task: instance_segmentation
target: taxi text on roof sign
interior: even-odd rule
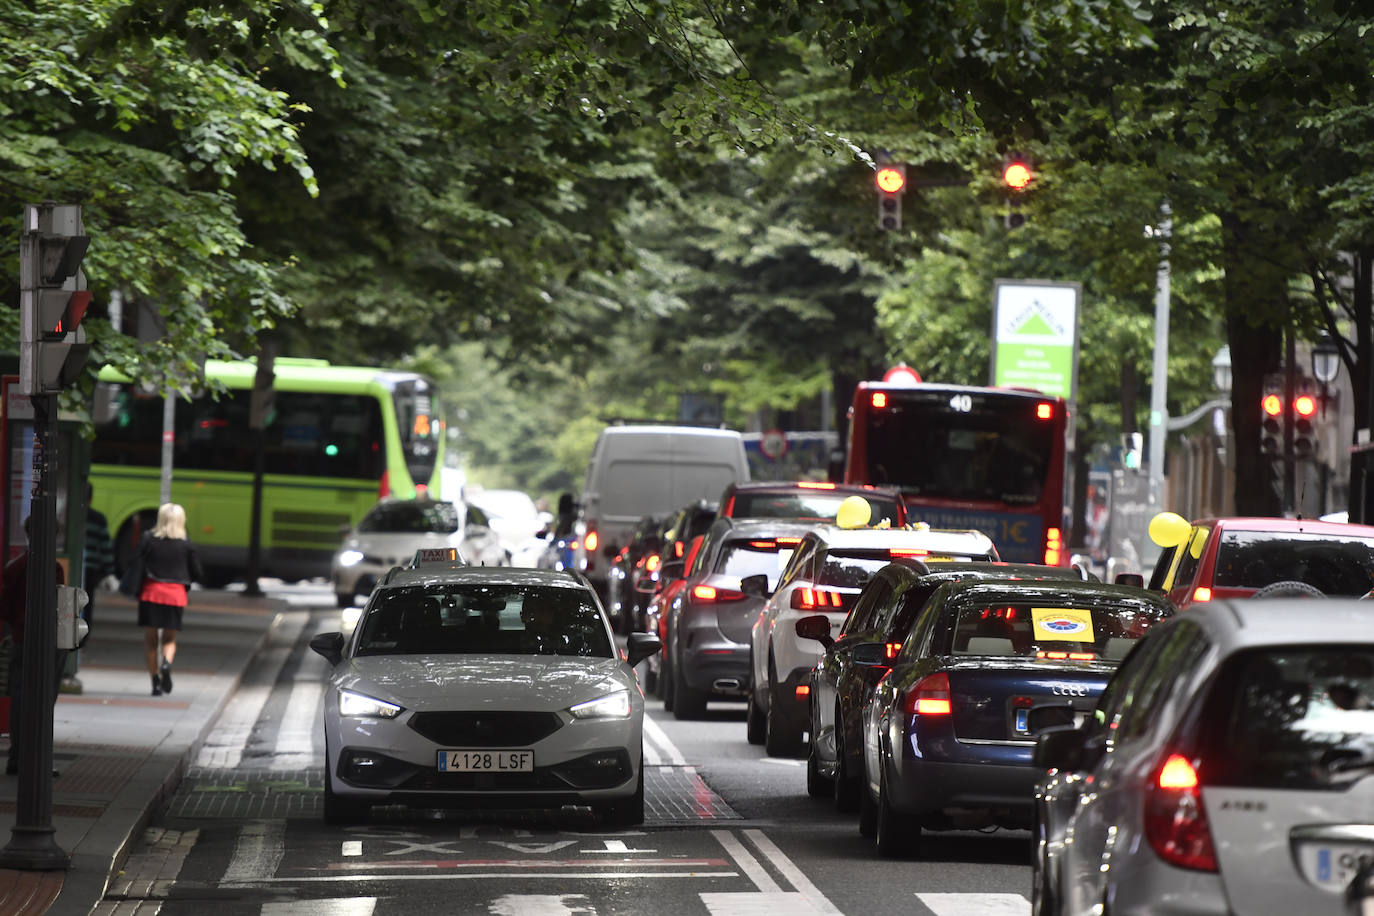
[[[416,551],[412,565],[417,567],[425,565],[464,565],[455,546],[446,548],[421,548]]]

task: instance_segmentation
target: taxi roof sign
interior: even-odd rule
[[[455,547],[446,547],[444,548],[421,548],[417,550],[411,564],[412,568],[430,565],[444,565],[455,566],[468,565]]]

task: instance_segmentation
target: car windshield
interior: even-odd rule
[[[759,517],[774,518],[791,518],[821,521],[834,521],[840,506],[849,494],[826,491],[739,492],[735,496],[731,515],[740,518]],[[870,505],[870,524],[876,524],[885,519],[894,526],[898,523],[897,507],[894,498],[868,494],[863,495]]]
[[[954,610],[950,652],[955,655],[1010,656],[1033,658],[1119,661],[1150,627],[1168,615],[1168,609],[1152,603],[1124,599],[1103,603],[1100,598],[1066,602],[1062,596],[1047,596],[1032,600],[1011,593],[990,599],[986,594],[959,604]]]
[[[1317,646],[1253,650],[1238,655],[1225,665],[1208,700],[1199,729],[1203,740],[1202,771],[1208,784],[1293,789],[1343,789],[1374,771],[1374,650],[1361,646]]]
[[[1294,532],[1224,531],[1218,550],[1213,586],[1259,589],[1279,581],[1300,581],[1316,587],[1327,595],[1356,596],[1366,594],[1374,583],[1374,539]]]
[[[781,545],[770,537],[746,540],[736,540],[728,542],[723,546],[713,572],[718,574],[742,579],[754,575],[763,574],[768,577],[768,588],[770,592],[776,588],[778,578],[793,554],[795,545]]]
[[[358,656],[382,655],[481,654],[558,655],[609,658],[615,654],[602,616],[589,593],[580,589],[554,586],[483,583],[444,583],[379,589],[364,614],[356,652]]]
[[[428,533],[451,534],[459,530],[458,514],[454,504],[447,502],[417,501],[396,501],[378,505],[366,514],[357,527],[360,533]]]

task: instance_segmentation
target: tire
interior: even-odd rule
[[[832,784],[821,776],[819,771],[813,744],[807,758],[806,777],[807,795],[813,798],[826,798],[831,796],[833,791]]]
[[[370,816],[370,803],[340,796],[335,793],[332,784],[333,777],[329,769],[330,754],[326,751],[325,761],[326,765],[323,800],[323,819],[326,824],[338,826],[368,823]]]
[[[877,805],[870,792],[866,783],[861,783],[858,792],[859,796],[858,805],[859,812],[858,829],[861,836],[870,839],[875,839],[877,831],[877,816],[878,812]]]
[[[1307,583],[1296,580],[1285,580],[1272,583],[1256,591],[1251,597],[1257,599],[1280,598],[1323,598],[1327,597],[1321,590]]]
[[[848,774],[846,764],[846,755],[844,747],[842,719],[837,705],[834,725],[836,760],[835,775],[832,785],[832,794],[836,810],[843,812],[851,812],[859,807],[866,792],[860,780]]]
[[[642,824],[645,818],[644,803],[644,769],[642,756],[636,793],[627,799],[603,804],[598,809],[606,826],[630,827]]]
[[[746,722],[746,735],[748,743],[752,745],[764,745],[766,737],[766,714],[758,705],[752,691],[751,691],[748,703]]]
[[[770,686],[768,692],[769,699],[765,721],[765,752],[772,757],[788,758],[800,756],[802,749],[800,732],[793,734],[788,733],[782,721],[782,714],[774,711],[781,709],[782,704],[776,689],[777,681],[776,672],[770,659]]]
[[[910,856],[915,852],[920,835],[920,827],[908,816],[902,814],[891,806],[887,783],[886,771],[880,761],[880,788],[876,806],[875,840],[880,854],[888,858],[900,858]]]
[[[707,692],[694,689],[686,683],[680,665],[674,665],[673,703],[673,713],[676,719],[681,720],[701,718],[705,712],[707,701]]]

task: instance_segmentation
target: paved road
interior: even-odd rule
[[[431,913],[534,914],[811,914],[1021,914],[1029,912],[1026,834],[951,834],[927,842],[920,858],[901,862],[884,861],[858,833],[853,818],[805,795],[802,761],[771,759],[746,743],[742,704],[712,704],[704,721],[678,722],[651,699],[646,741],[648,822],[640,829],[605,831],[588,814],[379,813],[368,827],[328,828],[320,820],[322,750],[318,722],[326,665],[306,646],[311,635],[339,627],[339,611],[310,606],[333,601],[306,585],[290,591],[293,610],[254,663],[162,818],[154,821],[99,911],[126,916],[325,914],[344,916],[413,916]]]

